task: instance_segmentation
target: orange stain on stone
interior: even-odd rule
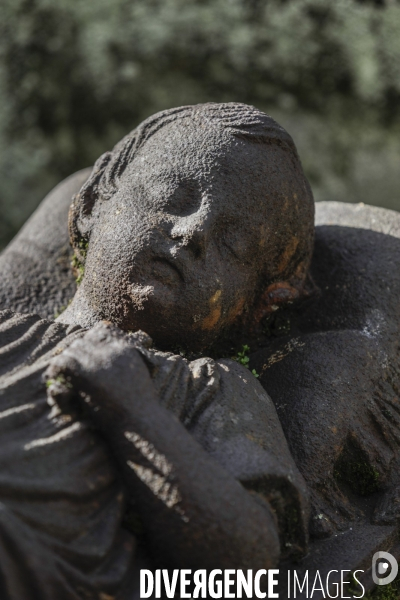
[[[209,302],[210,306],[210,311],[209,315],[202,320],[201,325],[202,329],[211,330],[216,325],[219,320],[221,316],[222,310],[220,303],[220,298],[222,293],[221,290],[217,290],[214,295],[210,298]]]
[[[297,237],[293,237],[291,241],[288,243],[286,248],[284,252],[281,257],[280,261],[278,265],[278,272],[281,273],[287,266],[289,262],[296,250],[299,243],[299,239]]]
[[[203,320],[201,323],[202,329],[211,330],[216,325],[219,320],[221,316],[221,312],[222,312],[221,306],[218,306],[211,310],[211,311],[209,315],[205,318]]]
[[[245,302],[245,298],[240,298],[236,304],[231,308],[228,314],[228,322],[230,323],[234,321],[236,317],[240,315],[243,309]]]
[[[216,303],[219,299],[221,295],[221,290],[217,290],[213,296],[211,298],[209,302],[210,302],[210,305],[212,305]]]

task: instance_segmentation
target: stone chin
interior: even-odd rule
[[[129,294],[123,303],[123,309],[119,303],[119,310],[112,315],[104,315],[125,331],[133,331],[144,330],[153,339],[154,345],[164,351],[188,351],[193,354],[198,354],[206,351],[218,338],[224,326],[221,303],[216,303],[211,307],[198,307],[198,313],[194,314],[192,309],[176,302],[175,294],[170,290],[158,285],[148,285],[134,284],[129,287]]]

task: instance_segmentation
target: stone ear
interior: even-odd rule
[[[282,281],[271,284],[265,291],[262,297],[263,301],[262,303],[265,314],[273,312],[283,305],[289,304],[295,302],[300,296],[299,290],[288,282]]]
[[[86,252],[93,223],[93,210],[97,202],[100,200],[101,190],[105,185],[105,174],[112,155],[109,151],[100,157],[96,162],[89,178],[78,193],[74,195],[69,211],[68,222],[70,241],[76,256],[83,265],[86,257]]]
[[[266,316],[274,312],[283,306],[292,304],[307,298],[318,292],[318,289],[314,283],[310,274],[307,272],[306,276],[302,279],[294,278],[288,281],[280,281],[270,284],[258,300],[253,315],[253,323],[258,323]]]
[[[277,310],[282,306],[292,303],[299,299],[299,290],[288,282],[286,281],[281,281],[270,284],[257,300],[253,311],[251,320],[254,327],[257,327],[260,322],[266,317]]]

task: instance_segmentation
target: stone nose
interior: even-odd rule
[[[205,255],[214,225],[214,220],[210,214],[205,214],[200,212],[186,217],[177,218],[170,231],[170,238],[179,243],[179,246],[185,248],[191,252],[195,258],[200,258]]]

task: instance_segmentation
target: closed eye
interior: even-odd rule
[[[170,214],[177,216],[184,217],[188,216],[198,211],[202,202],[202,198],[200,190],[191,182],[180,183],[168,199],[165,205],[164,210]]]

